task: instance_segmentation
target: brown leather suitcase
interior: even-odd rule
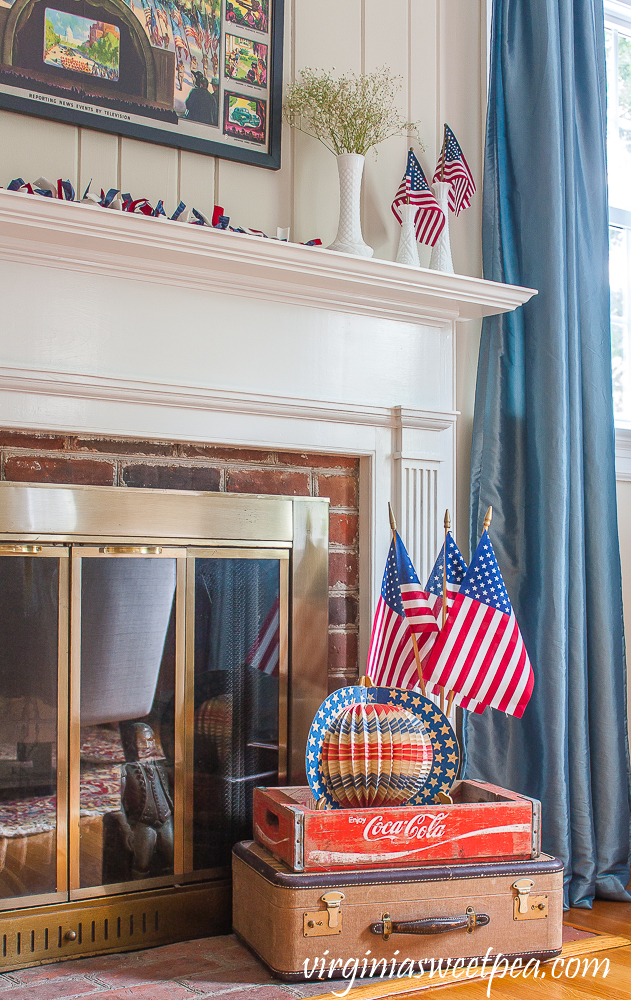
[[[512,962],[521,957],[522,967],[532,959],[546,960],[560,954],[562,945],[563,867],[560,861],[545,854],[533,860],[439,866],[383,868],[379,870],[352,869],[315,873],[294,872],[253,841],[235,845],[233,853],[233,926],[237,934],[279,979],[290,980],[317,979],[323,967],[325,978],[349,978],[357,960],[356,977],[383,974],[382,969],[407,974],[449,959],[460,962],[459,968],[486,957],[490,967],[500,953]]]

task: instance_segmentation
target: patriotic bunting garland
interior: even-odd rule
[[[31,184],[20,177],[11,181],[7,189],[51,198],[102,207],[108,209],[141,214],[150,217],[165,219],[239,233],[288,242],[289,229],[277,229],[277,237],[268,237],[263,231],[237,226],[229,226],[230,220],[221,206],[215,206],[211,221],[197,208],[188,209],[182,200],[171,216],[167,216],[163,201],[159,200],[154,208],[146,198],[133,199],[131,194],[112,188],[105,192],[102,188],[99,195],[90,191],[92,181],[88,185],[82,198],[78,198],[70,181],[59,180],[54,184],[42,176]],[[312,239],[300,245],[309,246],[322,246],[321,239]]]

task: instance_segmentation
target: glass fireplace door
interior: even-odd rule
[[[172,883],[182,871],[183,847],[174,835],[183,803],[177,775],[182,757],[183,735],[182,722],[176,722],[178,704],[183,702],[184,666],[185,550],[156,546],[109,545],[98,547],[73,546],[72,560],[70,736],[70,886],[72,899]]]
[[[189,738],[187,742],[186,847],[185,871],[204,873],[229,864],[233,843],[252,836],[252,791],[256,785],[276,785],[286,780],[287,758],[288,573],[289,553],[285,549],[190,549],[187,571],[187,669],[186,710]]]
[[[67,899],[67,724],[68,548],[50,545],[0,543],[0,899],[3,910]]]

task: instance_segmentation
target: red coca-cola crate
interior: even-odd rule
[[[422,806],[403,806],[317,811],[309,787],[260,788],[254,789],[254,836],[256,841],[295,871],[332,870],[349,867],[377,868],[384,865],[449,864],[474,861],[519,860],[539,857],[541,802],[486,783],[467,780],[456,782],[452,790],[452,803]]]

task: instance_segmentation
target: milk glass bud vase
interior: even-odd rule
[[[412,266],[419,267],[420,265],[415,228],[415,220],[418,210],[418,206],[407,204],[400,205],[401,219],[401,231],[398,249],[396,259],[398,263],[406,264]]]
[[[445,225],[436,243],[432,249],[429,268],[449,273],[455,273],[452,260],[449,235],[449,218],[448,197],[451,183],[442,181],[437,181],[432,186],[433,193],[445,216]]]
[[[337,156],[340,192],[340,203],[338,231],[335,241],[327,248],[334,250],[364,257],[372,257],[374,250],[364,242],[361,229],[360,206],[361,185],[365,159],[364,155],[353,153],[345,153]]]

